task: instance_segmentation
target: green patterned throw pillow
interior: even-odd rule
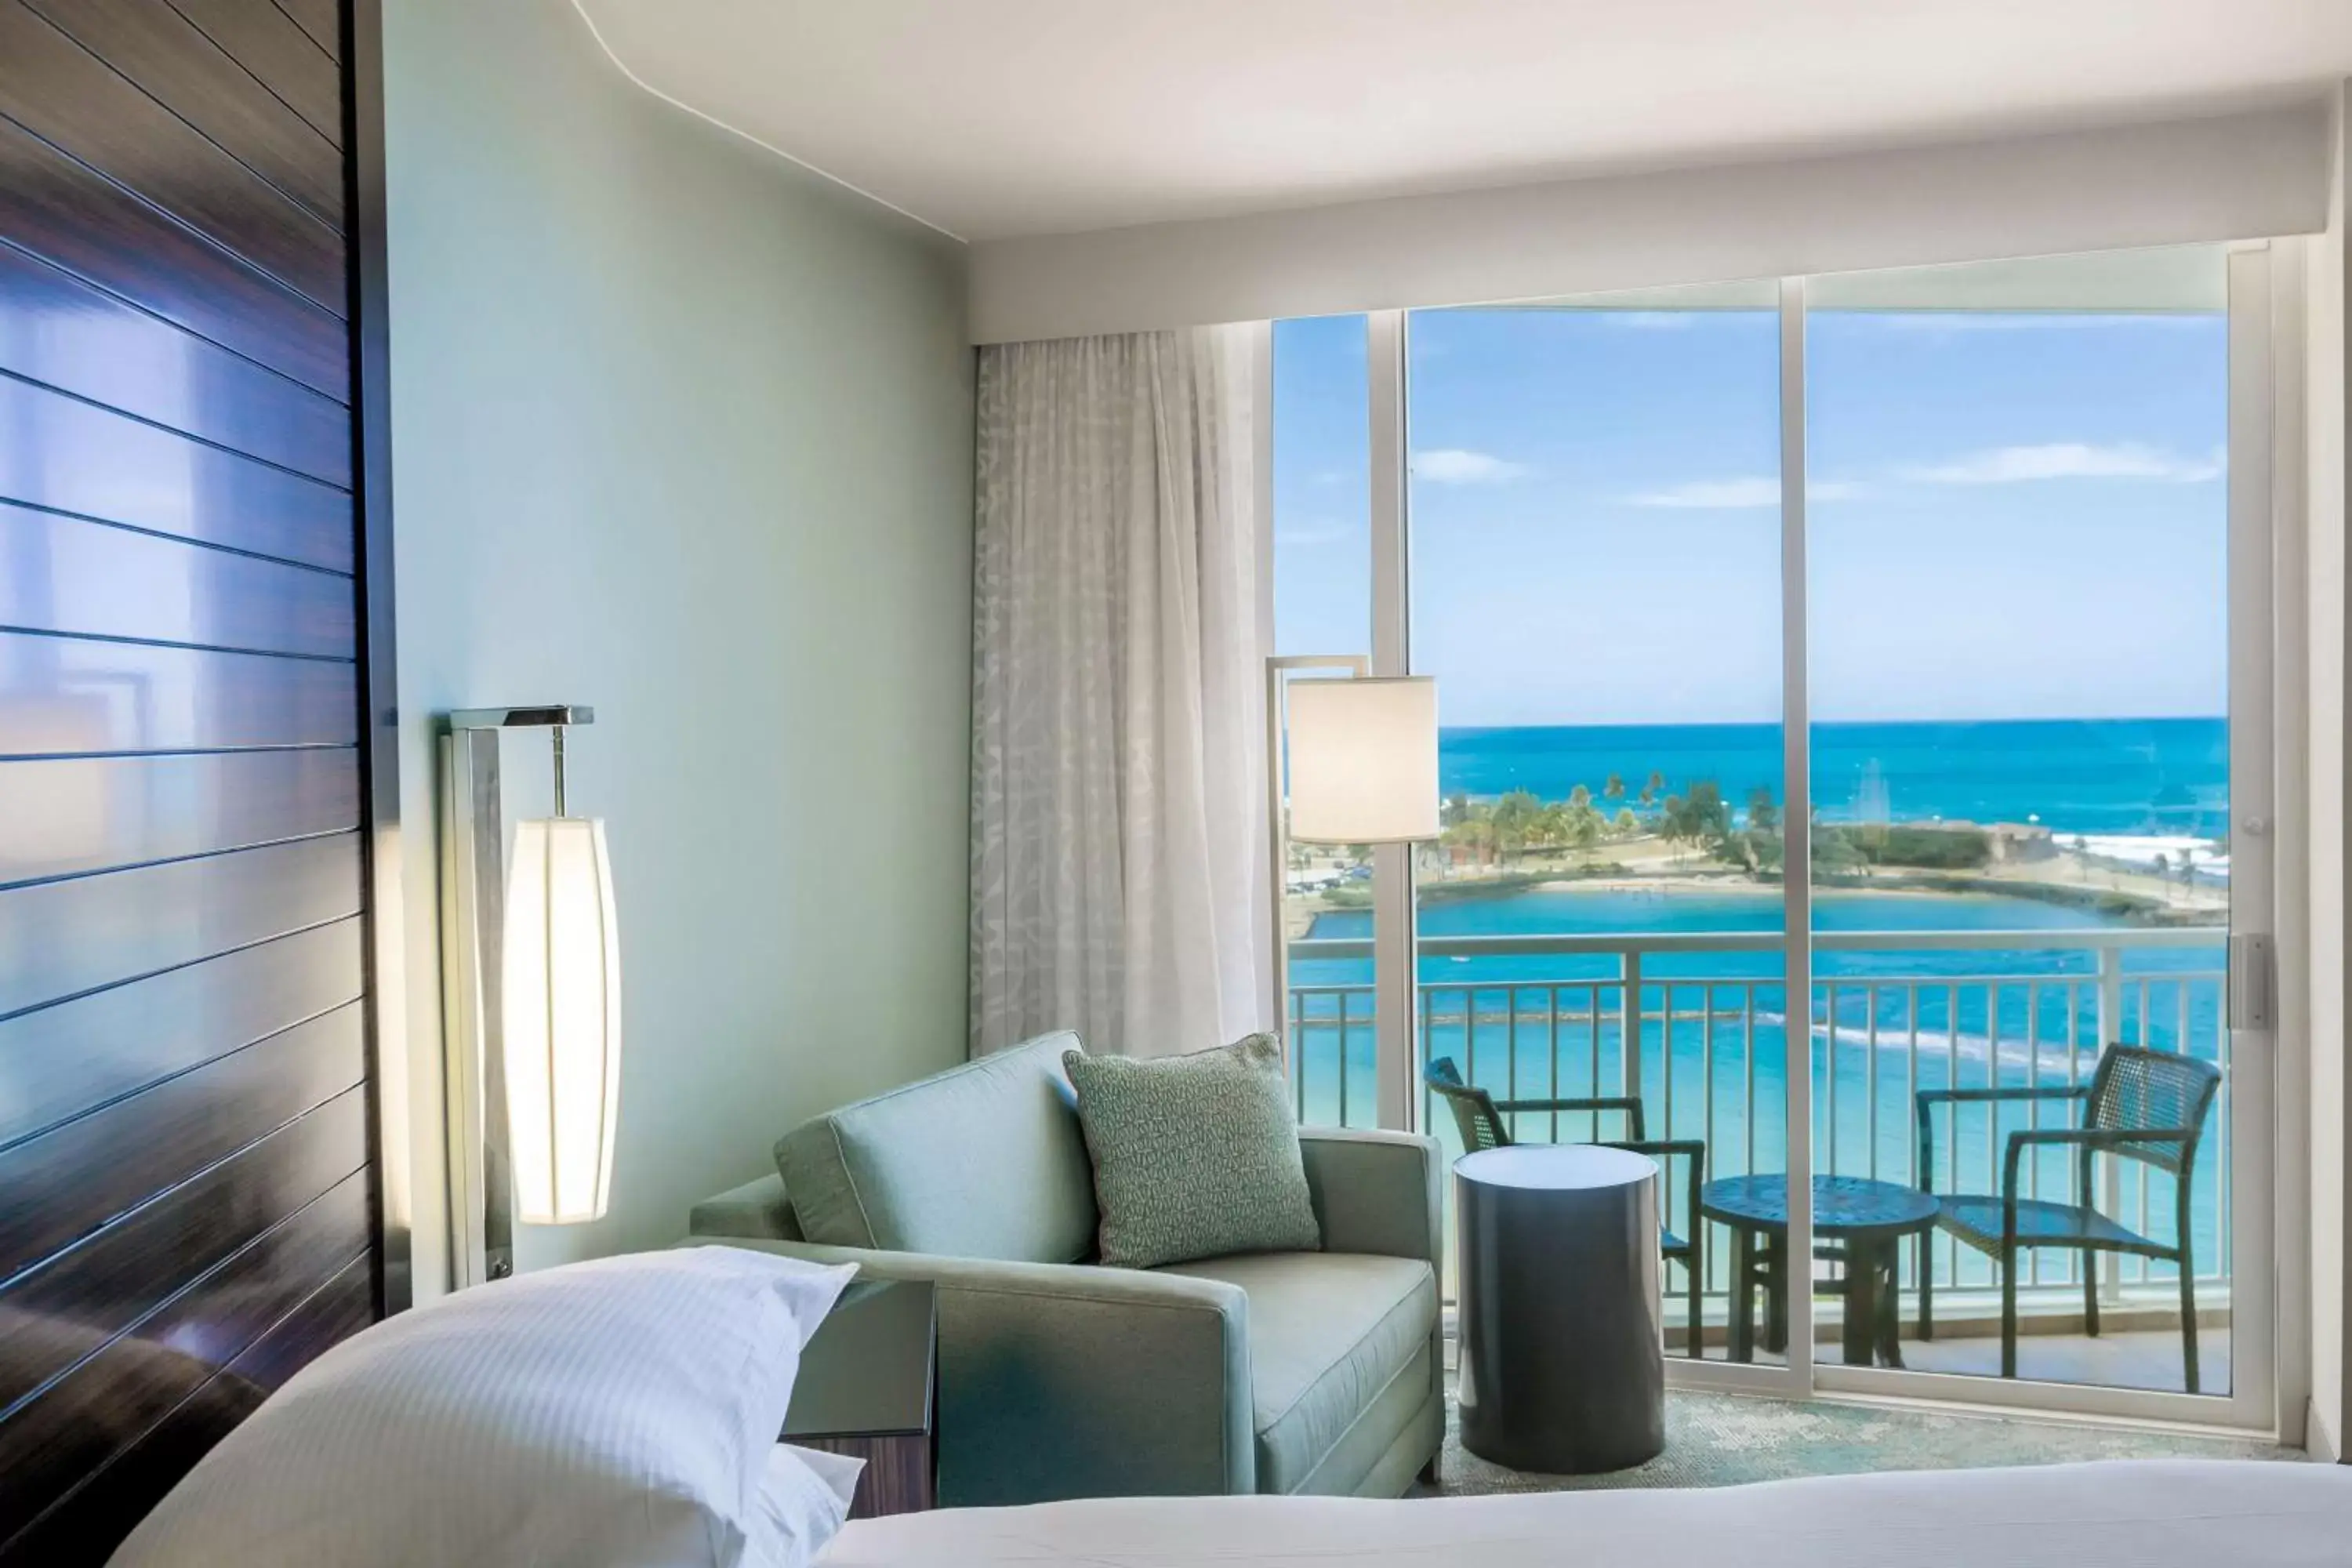
[[[1307,1183],[1277,1038],[1259,1033],[1227,1047],[1148,1061],[1068,1051],[1064,1058],[1094,1169],[1101,1264],[1140,1268],[1233,1253],[1320,1249],[1321,1240]]]

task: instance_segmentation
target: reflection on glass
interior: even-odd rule
[[[1370,423],[1366,319],[1357,315],[1276,322],[1273,332],[1273,555],[1276,651],[1280,656],[1369,655],[1370,647]],[[1366,847],[1290,844],[1285,861],[1284,942],[1335,934],[1315,929],[1318,918],[1338,910],[1358,916],[1365,948],[1361,956],[1328,957],[1292,949],[1286,1019],[1298,1119],[1307,1125],[1376,1126],[1370,956],[1370,853]]]
[[[1729,1235],[1696,1213],[1706,1179],[1784,1169],[1785,1003],[1776,852],[1781,784],[1778,320],[1769,286],[1528,309],[1421,312],[1409,322],[1413,665],[1439,680],[1444,837],[1416,856],[1422,1067],[1454,1071],[1499,1102],[1573,1102],[1502,1117],[1517,1142],[1638,1142],[1660,1162],[1667,1260],[1663,1281],[1670,1348],[1727,1353]],[[1463,1142],[1458,1122],[1433,1101],[1423,1122],[1453,1151]]]
[[[2187,1237],[2200,1392],[2229,1392],[2229,1215],[2222,1110],[2147,1087],[2154,1079],[2227,1083],[2223,986],[2229,912],[2224,259],[2205,249],[1887,274],[1816,283],[1807,328],[1813,812],[1815,1163],[1850,1184],[1856,1205],[1891,1217],[1907,1194],[1932,1189],[1942,1220],[1902,1235],[1887,1334],[1869,1358],[1944,1373],[2003,1374],[2003,1200],[2013,1193],[2026,1234],[2136,1236],[2167,1255],[2038,1247],[2016,1261],[2012,1372],[2025,1378],[2178,1391],[2189,1381],[2178,1237]],[[2136,1066],[2133,1096],[2090,1107],[2082,1099],[2113,1046],[2148,1047],[2169,1059]],[[2197,1124],[2093,1160],[2061,1131],[2094,1124],[2152,1127],[2169,1120]],[[1817,1339],[1822,1360],[1855,1359],[1843,1333],[1851,1291],[1823,1292]],[[2174,1163],[2190,1159],[2185,1228]],[[1851,1255],[1821,1271],[1848,1280],[1858,1266]]]

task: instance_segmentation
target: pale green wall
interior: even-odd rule
[[[409,1078],[420,1294],[436,1288],[444,1264],[433,715],[454,706],[559,700],[593,704],[599,721],[572,744],[572,810],[608,818],[624,948],[625,1046],[614,1212],[601,1224],[525,1233],[523,1267],[674,1240],[693,1198],[768,1170],[770,1143],[799,1117],[950,1064],[964,1052],[971,396],[961,250],[643,92],[620,75],[564,0],[392,0],[385,21]],[[544,744],[511,742],[518,807],[546,810]]]

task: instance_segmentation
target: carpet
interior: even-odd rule
[[[1449,1377],[1448,1426],[1437,1488],[1416,1495],[1465,1496],[1618,1488],[1716,1487],[1788,1478],[1890,1470],[1981,1468],[2122,1458],[2190,1458],[2301,1462],[2306,1454],[2265,1441],[2099,1427],[2008,1417],[1674,1391],[1666,1398],[1666,1447],[1661,1455],[1641,1467],[1601,1476],[1557,1476],[1515,1471],[1470,1455],[1461,1447]]]

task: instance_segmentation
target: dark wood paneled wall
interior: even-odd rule
[[[379,1178],[373,1054],[386,942],[374,895],[395,814],[383,748],[390,619],[382,424],[380,188],[373,5],[324,0],[0,0],[0,1563],[94,1563],[227,1426],[320,1351],[399,1302]]]

